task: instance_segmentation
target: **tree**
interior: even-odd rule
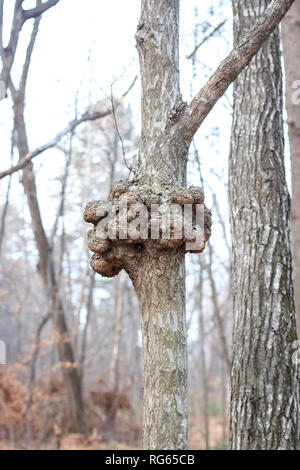
[[[142,89],[142,130],[138,165],[131,179],[114,183],[108,201],[116,206],[125,196],[131,204],[142,202],[149,209],[153,203],[171,203],[195,205],[204,201],[201,188],[185,188],[187,155],[192,138],[216,102],[250,61],[293,3],[293,0],[273,2],[256,24],[221,64],[205,86],[187,106],[182,100],[179,87],[178,36],[179,20],[179,0],[170,1],[160,0],[142,0],[141,16],[136,35],[140,61]],[[123,269],[127,271],[133,283],[140,305],[142,324],[144,364],[144,447],[148,449],[186,449],[188,414],[187,391],[187,362],[185,312],[184,268],[185,240],[146,240],[142,238],[138,240],[101,240],[98,236],[98,225],[107,213],[108,205],[106,201],[93,201],[87,205],[84,215],[85,221],[95,224],[95,228],[88,233],[88,245],[95,252],[90,263],[93,269],[104,276],[112,277]],[[210,213],[205,211],[205,240],[210,236]]]
[[[284,164],[284,142],[282,108],[282,81],[279,28],[270,37],[247,68],[243,71],[234,84],[234,111],[230,158],[229,181],[232,242],[233,310],[233,352],[231,382],[231,449],[269,450],[274,449],[296,449],[299,412],[297,371],[292,359],[294,342],[297,338],[295,320],[290,243],[290,200],[286,183]],[[270,1],[250,0],[233,0],[234,28],[234,43],[239,43]]]
[[[44,285],[49,311],[48,317],[52,316],[55,328],[59,335],[58,352],[65,380],[66,388],[69,400],[71,427],[74,431],[80,432],[84,431],[84,418],[80,379],[64,311],[63,303],[61,298],[53,254],[53,244],[48,238],[44,227],[38,201],[35,177],[32,164],[29,160],[27,165],[23,167],[22,181],[29,208],[34,236],[39,256],[38,270],[41,276]],[[25,108],[25,100],[27,80],[33,51],[37,36],[42,13],[56,4],[59,0],[52,0],[42,3],[38,0],[35,8],[26,11],[22,7],[22,1],[16,0],[14,10],[14,14],[8,46],[4,48],[2,38],[3,12],[3,0],[0,3],[0,50],[2,62],[1,81],[9,87],[13,103],[15,142],[19,156],[19,162],[24,161],[29,153],[29,147],[24,114]],[[15,86],[11,76],[11,71],[18,44],[19,36],[25,21],[34,19],[31,36],[28,44],[19,86]]]
[[[292,176],[292,198],[291,207],[293,262],[296,312],[298,323],[298,336],[300,331],[300,215],[298,207],[300,198],[300,107],[299,90],[300,86],[299,75],[300,47],[300,1],[297,0],[282,22],[282,36],[285,68],[286,88],[286,106],[288,117],[288,127],[291,156]]]

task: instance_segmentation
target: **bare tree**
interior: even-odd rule
[[[22,7],[24,0],[15,0],[13,19],[10,36],[7,46],[4,46],[3,41],[3,22],[4,0],[0,0],[0,53],[2,61],[2,70],[0,76],[0,81],[5,84],[4,90],[6,90],[9,85],[11,75],[11,71],[14,61],[18,45],[20,33],[26,21],[35,18],[39,20],[42,14],[57,4],[60,0],[49,0],[43,3],[41,0],[37,0],[36,7],[31,9],[25,10]]]
[[[84,430],[84,420],[82,396],[77,367],[67,325],[62,301],[60,295],[52,250],[43,225],[37,194],[35,178],[32,163],[29,163],[23,170],[22,182],[27,200],[35,239],[39,254],[39,260],[38,269],[43,281],[52,314],[55,327],[61,337],[58,343],[59,356],[63,370],[70,405],[71,427],[75,430],[80,432]],[[19,161],[22,161],[29,152],[29,148],[24,114],[25,106],[25,98],[27,81],[32,55],[38,32],[42,13],[56,4],[58,0],[42,3],[37,0],[36,7],[30,10],[22,10],[22,1],[16,0],[13,21],[9,43],[7,48],[2,48],[1,52],[2,66],[1,78],[9,87],[13,103],[14,121],[14,127],[16,134],[16,145],[19,155]],[[11,70],[16,52],[20,32],[25,21],[31,18],[35,18],[32,29],[32,33],[28,45],[20,81],[19,88],[15,86],[11,77]]]
[[[152,203],[177,203],[181,205],[188,203],[194,205],[203,201],[203,195],[200,188],[185,189],[187,155],[190,144],[195,133],[217,101],[250,61],[293,3],[293,0],[275,0],[219,67],[208,82],[188,106],[182,101],[179,86],[178,34],[179,24],[179,0],[168,2],[164,0],[142,0],[141,16],[136,35],[140,61],[142,89],[142,131],[138,166],[132,179],[115,183],[109,197],[110,201],[117,204],[122,196],[130,197],[131,202],[142,202],[149,208]],[[88,233],[88,246],[96,253],[90,261],[93,269],[104,276],[113,277],[123,269],[127,271],[132,281],[139,300],[141,310],[144,363],[144,447],[148,449],[186,449],[188,414],[187,391],[187,363],[184,273],[185,240],[175,243],[173,239],[164,244],[159,240],[121,240],[99,240],[95,229]],[[86,221],[97,225],[108,207],[105,201],[94,201],[86,206],[84,217]],[[206,240],[210,233],[210,214],[206,212]]]
[[[234,85],[234,112],[230,159],[230,196],[233,260],[232,270],[233,280],[233,353],[231,393],[231,444],[233,449],[267,450],[296,449],[299,412],[297,370],[292,360],[293,342],[297,338],[295,320],[290,243],[290,201],[285,178],[282,106],[282,80],[279,29],[276,29],[246,70],[238,78]],[[233,0],[234,26],[234,41],[238,45],[248,30],[271,1],[267,0]]]

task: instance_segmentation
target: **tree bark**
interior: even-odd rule
[[[269,450],[274,449],[297,449],[297,423],[299,415],[297,371],[292,359],[293,343],[297,339],[292,278],[292,264],[290,246],[290,201],[285,178],[282,106],[282,80],[279,31],[278,27],[234,84],[234,111],[230,159],[229,182],[233,257],[232,273],[233,279],[233,356],[231,380],[231,449]],[[236,44],[241,40],[249,28],[271,2],[267,0],[233,0],[234,28],[234,39]]]
[[[144,449],[185,449],[187,444],[188,405],[187,394],[187,346],[185,309],[184,254],[179,253],[175,256],[170,256],[170,253],[161,253],[159,257],[155,253],[144,257],[133,281],[140,305],[142,317],[142,326],[144,369]]]
[[[299,209],[300,193],[300,92],[300,72],[299,68],[300,60],[300,0],[296,0],[293,6],[284,19],[282,23],[283,57],[284,55],[286,87],[286,106],[288,117],[288,127],[291,156],[292,178],[292,198],[291,209],[293,261],[296,312],[297,316],[298,332],[298,336],[300,336],[300,213]]]

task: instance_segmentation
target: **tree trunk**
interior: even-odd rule
[[[133,281],[135,289],[139,299],[142,317],[142,326],[144,369],[144,449],[185,449],[187,442],[188,409],[187,394],[187,351],[185,302],[184,267],[183,269],[184,254],[179,253],[173,257],[168,253],[161,253],[159,257],[155,253],[145,256]]]
[[[292,176],[292,202],[291,206],[292,236],[293,260],[295,295],[295,300],[298,328],[298,336],[300,336],[300,213],[299,209],[300,193],[300,92],[300,72],[299,68],[300,64],[300,0],[297,0],[282,22],[282,34],[286,84],[286,106],[288,117],[288,126],[291,156]]]
[[[30,212],[35,241],[38,249],[39,257],[38,269],[42,278],[45,288],[52,315],[55,328],[59,334],[58,349],[59,357],[63,371],[67,391],[71,422],[71,430],[75,432],[84,432],[84,417],[82,396],[79,376],[72,346],[57,282],[52,254],[43,225],[37,197],[37,192],[32,163],[30,163],[24,168],[22,180]],[[14,112],[15,128],[17,135],[17,146],[20,160],[24,158],[29,152],[24,116],[24,94],[21,92],[16,92],[13,97],[14,99]]]
[[[282,81],[279,32],[278,27],[234,84],[234,111],[231,146],[229,180],[233,259],[232,273],[233,279],[233,356],[231,382],[231,449],[269,450],[274,449],[295,449],[297,441],[298,399],[297,370],[292,360],[293,344],[297,337],[296,332],[290,245],[290,201],[285,178],[282,106]],[[270,0],[233,0],[234,26],[234,38],[236,44],[242,39],[248,29],[263,12]]]
[[[227,366],[228,371],[230,371],[231,363],[231,359],[226,337],[226,333],[224,323],[224,318],[221,314],[221,309],[219,305],[216,285],[213,272],[212,273],[213,257],[213,250],[211,245],[209,242],[208,246],[209,260],[207,266],[207,271],[211,289],[211,299],[212,301],[214,318],[217,324],[220,340],[222,348],[223,358]]]

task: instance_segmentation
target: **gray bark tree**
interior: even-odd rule
[[[291,156],[292,178],[292,198],[291,207],[293,263],[295,294],[295,300],[298,329],[298,337],[300,333],[300,213],[299,209],[300,193],[300,72],[299,68],[300,60],[300,0],[296,0],[293,6],[284,19],[281,30],[282,32],[283,52],[285,69],[286,89],[286,106],[288,117],[288,127]]]
[[[192,138],[213,106],[257,52],[292,4],[293,0],[276,0],[264,13],[255,25],[221,64],[208,82],[188,106],[182,101],[179,86],[178,36],[179,16],[179,0],[170,1],[160,0],[142,0],[141,15],[136,37],[140,60],[142,89],[142,128],[139,164],[132,179],[116,183],[113,187],[109,197],[110,202],[117,204],[122,197],[127,196],[131,202],[143,202],[148,207],[153,203],[174,201],[181,205],[204,202],[201,188],[185,188],[187,154]],[[144,447],[148,449],[186,449],[188,414],[187,391],[187,364],[184,275],[185,244],[173,244],[173,239],[163,244],[158,240],[141,240],[129,243],[125,240],[100,240],[97,236],[97,225],[104,216],[107,205],[105,201],[93,201],[86,206],[84,220],[94,224],[95,228],[88,233],[88,245],[95,252],[90,263],[93,269],[104,276],[114,276],[122,269],[126,270],[131,278],[140,303],[142,326],[144,365]],[[205,238],[209,239],[210,227],[210,214],[206,212],[206,229]]]
[[[231,449],[269,450],[296,449],[299,412],[297,369],[292,359],[294,342],[297,338],[295,319],[290,242],[290,199],[286,183],[284,163],[284,142],[282,108],[282,79],[279,28],[274,31],[250,64],[240,75],[234,83],[234,107],[229,172],[229,179],[232,243],[233,309],[233,352],[231,382]],[[233,0],[234,28],[234,41],[236,45],[240,43],[248,30],[271,2],[267,0]]]

